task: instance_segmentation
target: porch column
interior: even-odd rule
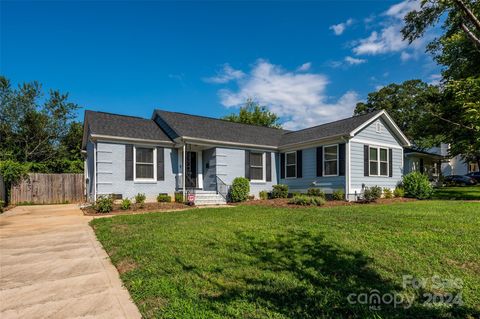
[[[185,142],[183,146],[182,159],[182,179],[183,197],[184,202],[186,199],[186,193],[185,182],[186,178],[185,177],[186,171],[185,167],[186,161],[186,145]]]

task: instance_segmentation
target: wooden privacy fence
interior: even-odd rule
[[[84,189],[85,191],[84,174],[48,174],[30,173],[29,178],[24,180],[17,185],[11,188],[10,204],[17,204],[22,203],[43,204],[72,203],[79,203],[85,201]]]
[[[3,178],[0,174],[0,200],[5,202],[6,200],[6,192],[5,185],[3,179]]]

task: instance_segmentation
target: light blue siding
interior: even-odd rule
[[[216,148],[207,149],[202,151],[203,178],[203,189],[206,190],[212,191],[216,190],[216,158],[215,154]]]
[[[355,135],[354,139],[370,140],[375,141],[378,143],[391,144],[395,145],[400,146],[399,142],[396,137],[392,134],[390,130],[386,125],[383,119],[378,119],[372,123],[359,132]],[[381,131],[379,132],[376,131],[376,123],[380,123]]]
[[[302,178],[294,178],[280,179],[280,184],[285,184],[289,186],[289,190],[294,191],[305,192],[309,188],[313,187],[322,189],[326,193],[331,193],[336,190],[340,189],[345,190],[345,176],[339,176],[317,177],[316,174],[316,147],[302,150],[302,166],[303,170],[302,174]],[[316,185],[313,185],[314,181]]]
[[[148,201],[154,201],[156,197],[159,193],[164,193],[173,194],[175,187],[175,177],[177,170],[178,157],[176,149],[164,148],[165,170],[165,181],[159,181],[145,182],[125,181],[125,144],[105,142],[97,142],[97,185],[98,195],[107,194],[122,194],[124,198],[127,197],[131,198],[138,193],[145,193]]]
[[[94,193],[95,180],[94,169],[95,169],[94,164],[94,144],[92,141],[88,140],[86,147],[87,155],[87,169],[88,173],[87,177],[88,179],[88,183],[86,184],[87,192],[87,198],[89,201],[93,201]]]

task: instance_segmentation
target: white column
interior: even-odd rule
[[[203,166],[202,155],[202,151],[198,151],[197,154],[197,169],[198,187],[199,189],[203,189]]]
[[[182,166],[182,180],[183,196],[184,202],[186,199],[186,195],[185,180],[185,176],[186,170],[185,172],[186,156],[186,144],[183,145]]]

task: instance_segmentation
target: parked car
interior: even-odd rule
[[[478,183],[480,183],[480,171],[478,172],[471,172],[465,175],[465,176],[469,177],[473,179]]]
[[[446,176],[444,179],[444,183],[447,185],[464,186],[468,186],[475,185],[476,183],[476,181],[472,178],[467,176],[457,175],[449,175],[451,176]]]

